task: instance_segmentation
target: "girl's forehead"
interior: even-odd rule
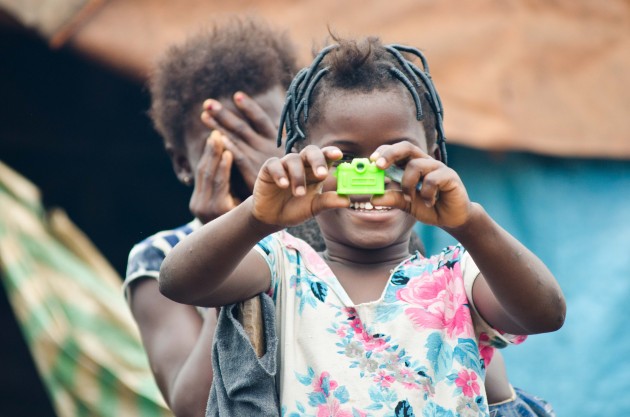
[[[407,140],[415,143],[425,149],[427,145],[425,131],[422,123],[416,119],[416,111],[413,101],[398,89],[380,91],[376,90],[371,92],[346,92],[331,96],[320,103],[320,116],[316,122],[309,126],[309,142],[319,146],[326,146],[340,143],[370,146]]]

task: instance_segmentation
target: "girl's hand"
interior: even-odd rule
[[[373,205],[381,205],[395,207],[410,213],[418,220],[423,223],[444,228],[456,228],[466,223],[470,216],[472,207],[465,188],[461,180],[455,171],[430,156],[417,146],[406,141],[388,145],[380,146],[369,158],[376,162],[377,167],[385,169],[394,164],[405,165],[404,172],[400,186],[401,190],[389,190],[382,196],[374,197],[372,201]],[[419,183],[423,184],[419,192],[416,187]]]
[[[215,129],[208,138],[201,158],[196,168],[193,194],[189,203],[189,210],[205,224],[236,207],[240,202],[230,193],[230,175],[233,158],[232,153],[224,148],[220,132]]]
[[[201,120],[208,128],[219,130],[223,135],[223,145],[233,156],[233,161],[240,172],[248,189],[252,190],[259,171],[264,162],[271,156],[281,157],[283,153],[276,145],[277,126],[273,122],[269,115],[263,110],[257,102],[243,92],[236,92],[233,97],[234,104],[241,114],[236,114],[225,107],[217,100],[209,99],[204,102]]]
[[[299,153],[292,153],[280,158],[271,158],[264,164],[259,173],[254,188],[253,197],[254,203],[253,214],[256,219],[264,223],[285,227],[299,224],[327,209],[349,207],[350,202],[347,198],[340,196],[334,191],[322,192],[323,181],[329,176],[329,162],[342,158],[342,152],[336,147],[319,148],[310,144]]]

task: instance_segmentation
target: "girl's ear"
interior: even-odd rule
[[[180,149],[170,144],[165,145],[166,151],[170,158],[172,163],[173,169],[179,181],[184,184],[188,186],[192,184],[194,178],[191,165],[186,154]]]

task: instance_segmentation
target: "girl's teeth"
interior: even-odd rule
[[[388,210],[391,208],[384,206],[375,206],[373,205],[369,202],[351,202],[350,207],[351,209],[358,210],[363,210],[367,211],[374,210]]]

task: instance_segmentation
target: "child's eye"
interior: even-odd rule
[[[336,167],[345,162],[351,162],[356,156],[352,154],[348,154],[344,153],[341,159],[337,160],[332,162],[332,167]]]

